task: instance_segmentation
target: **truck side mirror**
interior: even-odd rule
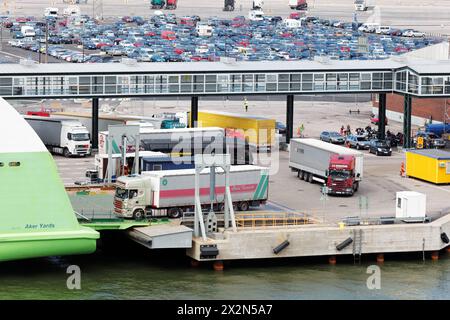
[[[325,173],[326,176],[330,175],[329,174],[329,170],[326,170]]]
[[[360,177],[360,173],[357,173],[357,177]]]

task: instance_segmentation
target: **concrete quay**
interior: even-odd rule
[[[324,225],[306,225],[282,227],[250,228],[238,228],[236,233],[231,230],[222,230],[209,236],[205,242],[200,238],[194,237],[192,248],[187,249],[187,255],[197,261],[212,261],[300,257],[327,256],[335,257],[342,255],[353,255],[378,254],[377,260],[384,260],[383,253],[431,252],[433,260],[438,259],[438,251],[450,246],[441,239],[442,232],[450,236],[450,214],[429,223],[403,223],[388,225],[370,225],[352,226]],[[205,246],[216,248],[217,256],[205,256]],[[286,241],[290,243],[278,253],[274,253],[274,249]],[[349,238],[353,241],[340,250],[335,248]]]

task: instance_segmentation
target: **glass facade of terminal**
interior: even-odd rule
[[[415,73],[410,70],[401,70],[403,71],[396,72],[395,79],[396,86],[395,91],[403,93],[408,93],[413,95],[426,96],[446,96],[450,95],[450,76],[429,76],[419,75]]]
[[[389,71],[369,72],[301,72],[279,73],[224,73],[192,74],[137,74],[73,75],[31,76],[6,76],[0,77],[0,96],[5,98],[12,97],[41,97],[106,96],[163,95],[222,95],[245,94],[290,94],[340,92],[392,92],[409,93],[413,95],[443,96],[450,94],[450,76],[419,76],[407,68],[393,73]]]

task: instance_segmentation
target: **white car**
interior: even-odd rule
[[[386,35],[390,33],[391,29],[391,27],[389,26],[378,26],[380,27],[376,28],[376,34],[384,34]]]
[[[426,33],[411,29],[408,29],[402,33],[403,36],[410,37],[425,37],[425,34]]]

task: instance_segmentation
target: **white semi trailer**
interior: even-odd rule
[[[116,182],[116,191],[114,201],[114,212],[118,217],[140,219],[147,215],[158,215],[165,214],[171,218],[178,218],[187,210],[193,211],[195,204],[195,169],[156,171],[144,172],[140,175],[119,177]],[[268,181],[269,175],[268,168],[250,165],[231,166],[230,173],[230,188],[232,200],[236,208],[242,211],[246,211],[252,206],[258,206],[265,203],[268,198]],[[222,169],[216,168],[215,198],[213,202],[217,211],[224,211],[225,177]],[[200,202],[207,208],[210,204],[210,182],[209,169],[205,169],[200,176]]]
[[[65,157],[76,156],[85,156],[91,154],[91,145],[89,132],[79,121],[46,117],[34,116],[23,116],[26,120],[35,131],[43,142],[51,152],[64,155]]]
[[[363,153],[347,148],[322,141],[314,139],[291,139],[290,144],[290,153],[289,166],[291,170],[297,172],[298,178],[311,182],[316,181],[325,184],[328,188],[328,193],[332,194],[347,195],[352,195],[358,190],[359,184],[363,178]]]

